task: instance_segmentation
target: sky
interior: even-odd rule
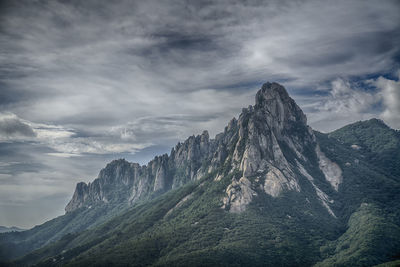
[[[309,124],[317,131],[329,132],[350,123],[375,117],[381,119],[392,128],[400,129],[400,2],[387,0],[305,1],[79,1],[17,1],[1,1],[0,8],[0,225],[29,228],[63,214],[65,206],[71,197],[77,182],[94,180],[100,170],[111,160],[121,158],[145,164],[157,154],[168,153],[175,143],[207,129],[212,137],[222,131],[230,119],[240,114],[242,108],[254,103],[254,95],[264,82],[280,82],[307,115]]]

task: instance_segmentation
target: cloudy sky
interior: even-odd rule
[[[229,120],[240,113],[241,108],[253,103],[255,93],[265,81],[276,81],[282,83],[308,116],[309,124],[315,129],[328,132],[349,123],[374,117],[380,118],[393,128],[400,128],[400,1],[389,1],[195,1],[1,1],[0,8],[0,225],[31,227],[61,214],[78,181],[92,181],[109,160],[121,157],[144,164],[156,154],[165,153],[178,141],[207,128],[212,136],[221,131]]]

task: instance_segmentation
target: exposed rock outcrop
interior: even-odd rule
[[[326,179],[337,192],[339,187],[339,186],[342,181],[342,171],[340,167],[334,162],[333,162],[328,158],[325,155],[320,149],[319,145],[317,145],[316,148],[316,155],[317,153],[320,168],[324,174]]]
[[[246,177],[242,177],[237,181],[233,179],[231,184],[227,187],[226,192],[226,196],[223,200],[223,208],[235,213],[245,211],[246,207],[251,201],[253,197],[258,194],[251,188],[252,184]]]

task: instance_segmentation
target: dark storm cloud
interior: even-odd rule
[[[312,126],[320,130],[328,130],[352,121],[373,116],[381,117],[398,127],[397,113],[400,101],[397,96],[400,43],[400,4],[396,1],[188,1],[181,0],[158,1],[1,1],[0,12],[0,114],[8,114],[9,118],[0,125],[1,140],[15,146],[15,156],[12,161],[0,156],[2,181],[25,181],[29,186],[20,189],[13,183],[2,188],[15,194],[0,195],[0,204],[19,196],[22,201],[33,201],[36,194],[51,195],[54,191],[61,195],[73,191],[74,183],[85,177],[90,180],[107,160],[122,156],[142,163],[151,158],[149,154],[170,152],[167,146],[208,129],[211,136],[223,130],[225,123],[254,101],[255,93],[264,81],[277,81],[283,83],[290,93],[307,113]],[[390,74],[391,79],[380,77],[383,74]],[[371,88],[367,92],[361,84]],[[26,149],[26,156],[18,154]]]
[[[396,29],[397,30],[368,32],[360,33],[354,36],[350,36],[322,46],[313,48],[312,53],[308,53],[312,51],[305,51],[304,55],[299,55],[295,58],[283,58],[277,57],[278,60],[283,60],[289,64],[300,67],[322,67],[329,68],[330,65],[336,65],[357,60],[356,57],[367,57],[371,56],[374,57],[378,55],[383,56],[386,54],[392,55],[396,54],[399,50],[397,46],[400,42],[400,30]],[[389,56],[388,58],[394,58]]]

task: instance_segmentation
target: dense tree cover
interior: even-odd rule
[[[354,123],[346,126],[329,134],[329,136],[348,146],[355,145],[359,147],[352,148],[360,151],[364,159],[379,171],[393,176],[400,177],[400,131],[389,128],[383,121],[376,119],[371,119],[371,120]]]
[[[375,204],[362,203],[359,209],[351,215],[346,232],[336,240],[328,243],[326,246],[321,247],[321,251],[330,256],[322,262],[316,266],[369,266],[383,262],[395,256],[393,252],[398,251],[400,247],[400,227],[393,223],[392,218],[383,212]]]

